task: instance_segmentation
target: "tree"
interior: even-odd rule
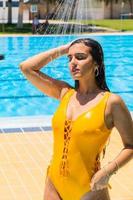
[[[12,0],[8,0],[7,5],[8,3],[8,24],[12,24]]]
[[[97,0],[101,2],[104,1],[105,4],[108,5],[110,4],[110,17],[112,20],[113,16],[113,5],[114,3],[118,3],[119,0]]]
[[[44,0],[42,1],[46,2],[46,16],[48,16],[50,12],[50,4],[53,3],[57,2],[57,0]]]
[[[123,0],[123,2],[127,3],[125,2],[129,3],[130,9],[130,13],[133,13],[133,1],[131,0]]]
[[[19,5],[18,18],[17,28],[23,28],[23,0],[19,0]]]

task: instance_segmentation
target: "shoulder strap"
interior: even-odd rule
[[[74,90],[74,89],[71,88],[67,90],[62,97],[61,101],[68,98],[69,100],[69,97],[73,94]]]

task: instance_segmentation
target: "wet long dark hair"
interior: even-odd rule
[[[99,88],[103,90],[110,91],[107,85],[105,76],[105,72],[104,57],[103,50],[100,44],[96,41],[92,39],[88,38],[84,38],[82,39],[78,39],[72,42],[70,46],[74,46],[73,45],[78,43],[82,43],[86,46],[91,48],[90,53],[93,58],[93,60],[97,63],[99,72],[97,76],[95,76],[96,83]],[[75,89],[78,89],[79,87],[79,80],[75,80]]]

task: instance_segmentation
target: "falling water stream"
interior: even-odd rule
[[[70,36],[74,35],[77,37],[81,37],[81,33],[84,38],[83,33],[87,34],[89,31],[89,33],[93,31],[95,32],[97,30],[95,26],[91,24],[94,24],[93,20],[95,19],[95,15],[93,9],[93,5],[94,1],[92,0],[61,0],[56,3],[56,7],[54,11],[54,14],[51,20],[49,20],[49,24],[45,30],[43,30],[43,24],[38,28],[37,33],[40,34],[41,32],[40,43],[42,44],[41,47],[44,45],[45,47],[45,41],[46,43],[45,36],[42,35],[47,35],[52,34],[57,35],[60,37],[55,37],[53,41],[55,47],[62,44],[65,44],[66,42],[62,36],[64,35],[68,35],[67,39],[67,43],[72,41],[72,37]],[[87,20],[89,19],[92,23],[88,24]]]
[[[84,32],[87,31],[87,27],[89,31],[89,26],[85,23],[88,18],[89,18],[93,21],[94,17],[95,18],[93,10],[93,1],[91,0],[64,0],[56,5],[56,10],[54,14],[52,19],[55,20],[44,32],[48,33],[61,34],[79,34]],[[38,34],[40,30],[38,28]],[[56,23],[57,21],[57,25]]]

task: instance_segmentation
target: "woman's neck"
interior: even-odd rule
[[[83,80],[81,81],[80,79],[79,84],[79,89],[78,87],[77,92],[79,92],[81,94],[86,95],[90,93],[96,93],[100,91],[100,89],[96,84],[95,79],[94,81],[90,80]]]

